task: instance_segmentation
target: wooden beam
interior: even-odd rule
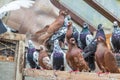
[[[109,10],[105,8],[105,7],[95,0],[83,0],[96,10],[109,20],[112,22],[117,21],[120,26],[120,19],[109,11]]]
[[[70,9],[69,9],[64,5],[59,2],[60,1],[54,0],[50,0],[53,5],[55,5],[58,9],[67,10],[68,12],[71,16],[72,20],[76,22],[78,25],[82,26],[84,22],[88,23],[89,27],[90,25],[90,31],[92,32],[97,30],[93,27],[96,27],[94,26],[89,22],[83,18],[77,15]]]
[[[120,78],[120,74],[115,74],[107,73],[109,74],[104,73],[99,75],[97,73],[93,73],[92,71],[92,73],[88,72],[72,72],[72,73],[65,71],[60,71],[48,70],[44,70],[30,69],[24,69],[23,73],[24,71],[24,76],[27,77],[39,78],[37,77],[41,78],[40,77],[45,79],[46,80],[112,80],[110,79],[115,80],[119,80]]]
[[[16,33],[6,32],[7,33],[0,34],[0,39],[4,39],[15,40],[25,40],[26,36],[24,34],[20,34]]]

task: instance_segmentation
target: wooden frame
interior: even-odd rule
[[[21,34],[11,33],[7,32],[5,33],[0,35],[0,39],[2,39],[15,40],[19,42],[16,44],[16,47],[19,47],[16,49],[15,60],[14,59],[15,67],[15,78],[12,80],[16,79],[14,80],[23,80],[23,70],[22,70],[24,67],[25,62],[24,64],[25,60],[24,62],[25,57],[24,59],[25,53],[24,55],[25,51],[25,37],[26,39],[25,35]],[[12,75],[12,74],[11,73],[11,75]]]

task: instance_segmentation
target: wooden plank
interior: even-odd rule
[[[120,74],[115,74],[107,73],[109,74],[105,73],[99,75],[95,73],[85,72],[75,72],[77,73],[73,72],[72,73],[65,71],[60,71],[48,70],[44,70],[30,69],[24,69],[24,76],[38,78],[39,77],[43,77],[47,80],[120,80]]]
[[[25,46],[25,42],[23,41],[19,41],[18,54],[17,54],[16,67],[16,76],[15,80],[23,80],[23,75],[22,72],[23,74],[22,70],[24,67],[24,58]]]
[[[15,40],[25,40],[26,36],[23,34],[11,33],[12,32],[7,32],[5,33],[0,35],[0,39],[4,39]]]

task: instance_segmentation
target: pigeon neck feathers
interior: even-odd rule
[[[89,29],[87,28],[89,27],[84,27],[86,28],[83,28],[82,32],[86,33],[90,33]]]
[[[112,32],[118,34],[119,33],[120,35],[120,30],[119,26],[114,26],[114,31]]]
[[[62,53],[62,50],[59,44],[59,40],[58,42],[57,38],[54,42],[54,50],[53,51],[57,52],[61,51]]]

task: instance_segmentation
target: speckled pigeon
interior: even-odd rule
[[[112,33],[111,39],[111,43],[113,48],[116,53],[120,53],[120,29],[118,24],[117,21],[114,21],[113,25],[114,29]]]
[[[62,70],[63,71],[65,67],[65,60],[66,62],[65,57],[66,55],[65,54],[61,48],[59,44],[59,42],[56,38],[56,40],[54,40],[54,47],[53,51],[51,55],[51,60],[53,67],[53,69],[58,70]]]
[[[60,41],[64,42],[65,36],[67,29],[67,27],[68,23],[71,19],[70,15],[67,15],[64,20],[64,22],[63,26],[50,37],[47,41],[47,46],[48,44],[47,48],[48,48],[52,51],[53,46],[54,42],[55,39],[59,39]]]
[[[55,39],[58,39],[64,42],[65,35],[67,30],[67,27],[68,23],[71,19],[70,15],[67,15],[64,20],[64,24],[63,25],[59,30],[54,33],[50,39],[50,40],[54,42]]]

